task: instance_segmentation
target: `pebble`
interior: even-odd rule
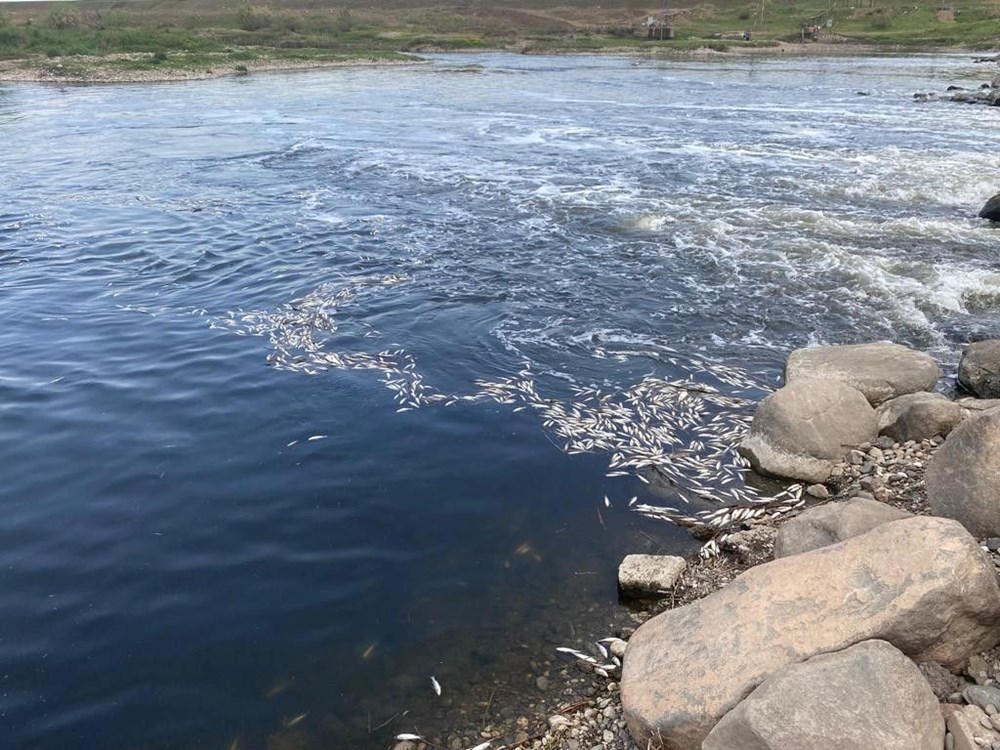
[[[535,683],[538,690],[543,692],[547,690],[549,686],[549,680],[544,676],[540,676],[536,678]]]
[[[813,484],[806,488],[806,493],[812,497],[819,499],[826,499],[830,497],[830,493],[826,486],[822,484]]]
[[[994,552],[1000,551],[1000,537],[991,537],[986,540],[986,545],[989,551]]]

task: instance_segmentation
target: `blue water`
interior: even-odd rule
[[[965,56],[822,60],[634,61],[611,57],[441,56],[422,66],[277,74],[170,85],[82,87],[0,84],[0,746],[24,748],[244,747],[385,747],[397,731],[419,730],[444,739],[497,688],[520,692],[533,684],[530,661],[621,625],[614,568],[626,552],[697,550],[684,531],[628,513],[625,500],[651,492],[634,478],[607,478],[607,454],[568,455],[530,409],[460,397],[529,366],[544,397],[571,402],[573,384],[625,390],[646,376],[681,377],[692,358],[748,369],[773,382],[794,346],[889,338],[928,350],[949,364],[970,336],[1000,335],[1000,234],[974,214],[1000,186],[996,108],[913,103],[911,93],[989,78]],[[387,370],[328,366],[285,340],[308,329],[322,351],[349,357],[383,352],[443,399],[405,411],[383,380]],[[288,324],[311,300],[329,315],[316,327]],[[431,673],[445,686],[440,700],[430,690]],[[408,717],[373,728],[405,709]]]

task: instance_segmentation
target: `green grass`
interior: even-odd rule
[[[706,47],[727,50],[773,45],[776,40],[797,40],[803,20],[827,11],[830,0],[772,0],[761,5],[754,0],[723,0],[679,6],[672,4],[676,40],[665,42],[643,39],[639,22],[660,7],[658,3],[648,10],[636,7],[633,0],[606,0],[599,5],[589,0],[509,0],[517,5],[488,5],[482,0],[436,5],[430,0],[355,0],[279,0],[223,4],[213,0],[84,0],[71,4],[10,4],[0,11],[0,59],[44,59],[129,53],[149,56],[149,66],[201,66],[222,55],[230,62],[246,62],[264,55],[292,55],[301,60],[368,58],[426,49],[520,48],[524,51],[592,51],[632,49],[658,53]],[[996,0],[954,0],[954,22],[938,17],[939,0],[874,0],[876,7],[861,7],[867,0],[852,0],[854,5],[833,3],[833,27],[825,31],[827,39],[909,48],[956,46],[983,48],[1000,46],[1000,2]],[[752,43],[730,38],[746,29],[753,32]],[[143,56],[130,64],[148,64]]]

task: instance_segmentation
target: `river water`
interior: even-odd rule
[[[758,383],[774,383],[791,347],[889,338],[929,351],[952,366],[967,338],[1000,334],[1000,234],[974,214],[1000,188],[997,109],[911,101],[913,92],[987,80],[991,72],[965,56],[655,62],[620,58],[446,55],[414,67],[301,72],[156,86],[0,86],[0,509],[0,745],[22,748],[246,747],[387,747],[396,731],[445,732],[498,690],[529,691],[532,659],[620,624],[614,567],[628,551],[696,551],[686,532],[628,511],[628,498],[651,499],[651,488],[632,475],[609,477],[609,451],[570,452],[543,404],[569,404],[589,386],[617,395],[650,378],[675,379],[720,366],[746,369]],[[494,384],[513,377],[532,384],[534,407],[499,393]]]

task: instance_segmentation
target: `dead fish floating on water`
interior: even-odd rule
[[[432,675],[430,679],[432,687],[436,695],[440,697],[442,693],[442,689],[440,684],[436,678]]]
[[[744,483],[748,463],[735,449],[749,428],[756,400],[744,396],[772,392],[773,383],[739,368],[695,358],[684,362],[678,355],[666,358],[674,367],[687,369],[686,375],[672,380],[649,376],[618,393],[591,386],[571,385],[574,400],[567,402],[541,395],[530,362],[511,377],[475,381],[476,391],[467,395],[438,393],[423,380],[415,359],[401,348],[372,352],[329,351],[327,344],[340,325],[339,317],[350,304],[410,280],[404,273],[351,277],[321,284],[311,292],[272,311],[235,311],[209,322],[211,327],[228,329],[234,333],[267,337],[274,350],[267,356],[270,366],[313,376],[334,369],[379,371],[383,384],[392,392],[399,414],[438,403],[448,405],[489,401],[514,407],[517,412],[531,408],[568,454],[605,452],[611,455],[606,475],[610,478],[633,476],[648,486],[659,478],[685,502],[710,502],[720,505],[724,512],[709,519],[702,513],[683,515],[672,509],[651,510],[649,506],[632,508],[637,512],[691,528],[710,526],[721,535],[759,517],[757,507],[781,514],[794,511],[800,498],[793,492],[768,498]],[[706,546],[708,554],[718,548]]]

